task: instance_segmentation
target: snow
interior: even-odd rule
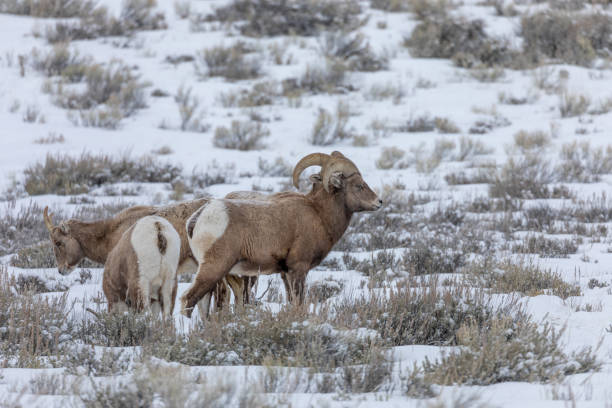
[[[379,170],[374,164],[383,148],[395,146],[406,151],[423,143],[430,152],[436,140],[444,138],[458,142],[476,120],[491,116],[481,112],[493,108],[512,123],[486,134],[469,136],[494,149],[485,159],[501,164],[507,159],[507,148],[517,130],[557,130],[547,155],[554,161],[563,144],[577,140],[604,147],[611,142],[612,113],[588,117],[584,124],[580,118],[560,118],[557,96],[537,91],[537,98],[531,105],[504,105],[497,102],[500,91],[520,97],[534,91],[533,71],[506,71],[501,82],[479,83],[446,59],[415,59],[399,44],[418,22],[408,13],[386,13],[379,10],[367,10],[371,18],[361,30],[375,50],[390,52],[391,60],[389,71],[349,74],[361,91],[345,95],[303,96],[300,107],[291,107],[283,100],[256,110],[266,119],[271,133],[262,150],[246,152],[214,148],[212,139],[216,126],[228,126],[232,120],[248,118],[248,110],[222,107],[218,97],[221,92],[250,88],[257,80],[228,82],[221,78],[198,80],[190,63],[173,65],[163,61],[169,55],[195,54],[206,47],[232,44],[241,38],[262,48],[265,78],[280,80],[301,74],[309,64],[322,64],[317,38],[278,37],[255,39],[233,35],[211,25],[206,32],[190,32],[189,21],[176,18],[171,2],[160,2],[170,29],[136,33],[131,47],[117,48],[111,38],[73,42],[70,46],[102,63],[117,57],[137,68],[143,79],[152,83],[146,94],[157,88],[173,95],[179,87],[192,87],[199,100],[204,122],[212,126],[207,133],[180,132],[178,111],[173,97],[147,99],[148,107],[123,120],[119,130],[77,127],[68,120],[66,111],[53,104],[50,96],[41,92],[45,79],[30,67],[21,78],[18,57],[36,48],[49,51],[50,46],[32,34],[32,29],[50,24],[54,21],[0,13],[0,192],[22,178],[24,169],[51,154],[107,153],[113,156],[128,151],[134,156],[146,155],[166,144],[174,151],[158,160],[182,165],[186,176],[194,169],[204,170],[212,163],[236,166],[236,183],[214,185],[205,190],[216,198],[237,190],[249,190],[256,185],[278,189],[282,178],[241,175],[257,173],[258,158],[274,161],[278,156],[292,164],[309,152],[340,150],[357,164],[369,185],[376,189],[396,181],[405,185],[408,192],[435,194],[439,199],[424,208],[434,210],[440,203],[487,195],[486,185],[447,186],[442,176],[462,168],[463,164],[443,162],[431,175],[417,173],[414,167],[401,170]],[[608,287],[588,289],[591,277],[612,284],[612,256],[609,235],[600,243],[583,242],[577,253],[564,259],[533,257],[536,263],[559,273],[566,281],[580,284],[584,295],[563,300],[549,294],[520,299],[534,320],[564,330],[562,341],[567,352],[593,346],[603,364],[600,372],[568,376],[562,384],[504,383],[479,387],[441,387],[440,401],[451,401],[460,395],[475,395],[497,407],[564,407],[571,392],[578,407],[600,407],[612,403],[612,295]],[[405,123],[408,118],[423,114],[449,118],[461,128],[461,135],[391,132],[388,137],[375,139],[369,147],[355,147],[347,140],[326,148],[309,145],[308,138],[320,106],[333,112],[338,101],[345,101],[358,114],[349,118],[349,128],[368,135],[368,126],[375,118],[392,127]],[[287,406],[420,407],[424,402],[404,396],[399,388],[377,394],[333,395],[296,392],[284,395]],[[31,275],[68,286],[67,301],[77,303],[72,312],[77,319],[94,298],[101,298],[101,269],[93,269],[93,278],[85,284],[78,284],[78,270],[63,278],[55,269],[24,270],[9,266],[11,275]],[[552,65],[552,79],[562,70],[569,72],[568,90],[585,94],[595,102],[612,96],[612,68],[593,69],[567,65]],[[520,41],[515,35],[519,19],[495,17],[493,9],[467,0],[453,13],[485,19],[490,34],[512,36],[512,42]],[[369,294],[364,276],[355,271],[332,271],[320,266],[308,275],[308,284],[331,277],[344,283],[341,295],[330,298],[330,304],[345,297]],[[0,368],[0,401],[16,396],[31,379],[42,374],[62,374],[62,368],[39,369]],[[388,353],[399,372],[427,359],[434,360],[450,347],[408,345],[391,348]],[[138,196],[122,197],[133,204],[169,204],[169,188],[164,184],[144,185]],[[0,212],[16,211],[30,201],[71,212],[75,209],[66,196],[43,195],[18,199],[16,207],[0,204]],[[187,369],[244,382],[248,374],[256,378],[261,367],[192,367]],[[388,84],[403,88],[406,95],[398,105],[389,100],[369,101],[362,95],[374,84]],[[568,185],[581,199],[611,191],[612,176],[606,174],[599,183]],[[25,396],[20,401],[25,406],[65,406],[65,396]],[[270,44],[286,44],[292,63],[276,66],[267,50]],[[39,107],[46,123],[25,123],[21,114],[29,104]],[[51,133],[63,134],[66,142],[58,144],[36,144],[32,141]],[[192,9],[205,13],[227,1],[191,2]],[[282,288],[279,276],[262,276],[259,283],[257,296],[263,296],[270,280]],[[180,315],[177,303],[174,318],[178,327],[188,331],[192,322]],[[100,188],[91,192],[97,203],[116,201]],[[378,336],[376,332],[363,328],[346,335],[369,338]],[[117,13],[121,6],[118,0],[99,1]],[[436,86],[427,90],[416,86],[420,78],[434,82]],[[374,252],[352,253],[358,259],[370,259]],[[544,200],[553,207],[562,206],[565,200]],[[17,99],[21,106],[16,114],[8,111]],[[326,259],[342,259],[342,252],[331,252]],[[187,289],[190,283],[179,283],[179,295]],[[440,186],[440,191],[426,191],[429,184]],[[159,129],[162,119],[174,128]],[[580,127],[589,130],[587,135],[575,134]],[[376,28],[379,21],[385,21],[387,29]],[[588,305],[594,306],[594,312],[581,311]],[[119,188],[130,187],[131,183],[118,184]]]

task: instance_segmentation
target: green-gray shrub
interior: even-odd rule
[[[358,1],[354,0],[339,1],[331,0],[294,0],[288,2],[284,0],[233,0],[229,5],[215,9],[214,14],[207,16],[206,20],[235,23],[242,34],[255,37],[285,35],[312,36],[318,35],[322,30],[333,31],[352,31],[364,23],[359,16],[362,10]]]
[[[439,18],[429,18],[419,23],[412,32],[410,36],[405,38],[404,45],[410,49],[413,56],[421,58],[452,58],[455,65],[463,68],[505,66],[514,62],[515,53],[506,42],[498,39],[491,38],[486,34],[483,20],[468,20],[462,17],[455,18],[445,17]]]
[[[84,151],[80,156],[60,155],[47,155],[44,162],[38,162],[27,167],[24,171],[24,188],[30,195],[49,194],[78,194],[87,192],[92,188],[111,183],[131,181],[136,182],[171,182],[182,174],[182,168],[174,165],[157,163],[153,158],[146,156],[138,158],[132,158],[127,154],[117,157],[102,154],[96,155]]]
[[[590,66],[596,55],[605,55],[612,50],[612,17],[601,13],[576,14],[562,11],[546,10],[522,16],[519,34],[523,37],[523,47],[525,55],[536,63],[546,59],[560,60],[566,63],[586,66]]]
[[[265,147],[262,141],[265,137],[269,137],[270,131],[259,122],[243,121],[233,120],[230,128],[222,126],[216,127],[213,142],[216,147],[228,149],[234,149],[246,151],[249,150],[258,150]]]
[[[261,74],[261,66],[260,59],[256,55],[246,56],[254,51],[244,42],[240,41],[229,47],[219,46],[206,49],[196,54],[196,60],[194,61],[196,73],[199,77],[208,77],[221,76],[232,81],[258,78]]]
[[[540,328],[526,314],[513,317],[507,316],[495,317],[483,324],[466,322],[457,333],[458,344],[464,346],[457,351],[447,353],[440,359],[432,362],[427,358],[422,365],[425,381],[446,385],[486,385],[512,381],[535,382],[548,382],[558,380],[565,375],[599,369],[601,363],[597,362],[595,353],[589,348],[568,356],[563,350],[560,341],[563,330],[556,330],[547,324]]]

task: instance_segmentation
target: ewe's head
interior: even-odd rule
[[[70,233],[70,229],[67,223],[63,222],[58,226],[54,226],[52,220],[52,214],[48,214],[48,207],[45,207],[43,214],[45,224],[49,232],[58,268],[59,274],[66,275],[73,271],[76,266],[84,257],[82,249],[79,243]]]
[[[349,210],[353,212],[378,210],[382,205],[382,200],[374,193],[363,179],[358,169],[353,162],[339,152],[335,151],[330,155],[319,153],[315,153],[308,155],[301,159],[295,167],[293,174],[293,182],[294,186],[298,186],[300,174],[307,168],[311,166],[321,166],[320,180],[324,189],[330,193],[334,193],[343,192],[345,200],[345,205]]]

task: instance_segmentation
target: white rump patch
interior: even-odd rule
[[[178,233],[168,221],[158,216],[148,216],[137,221],[133,228],[130,242],[135,252],[138,261],[139,285],[145,303],[145,307],[149,307],[151,298],[164,301],[164,312],[171,306],[169,301],[174,286],[180,253],[180,238]],[[161,226],[160,231],[166,241],[165,254],[161,254],[158,245],[158,229],[156,222]],[[161,288],[161,299],[159,299],[158,293]]]
[[[194,256],[200,264],[205,261],[205,255],[208,250],[214,243],[217,239],[223,235],[229,223],[229,216],[224,201],[213,199],[203,206],[195,225],[192,237],[188,240]]]

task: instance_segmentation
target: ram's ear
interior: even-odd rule
[[[309,179],[313,184],[322,182],[322,178],[320,173],[316,173],[309,176]]]
[[[61,222],[60,225],[60,229],[63,234],[68,235],[70,231],[69,232],[69,227],[65,222]]]
[[[329,178],[329,185],[330,187],[334,187],[336,189],[342,189],[344,185],[344,176],[342,172],[341,171],[337,171],[337,172],[332,173]]]

